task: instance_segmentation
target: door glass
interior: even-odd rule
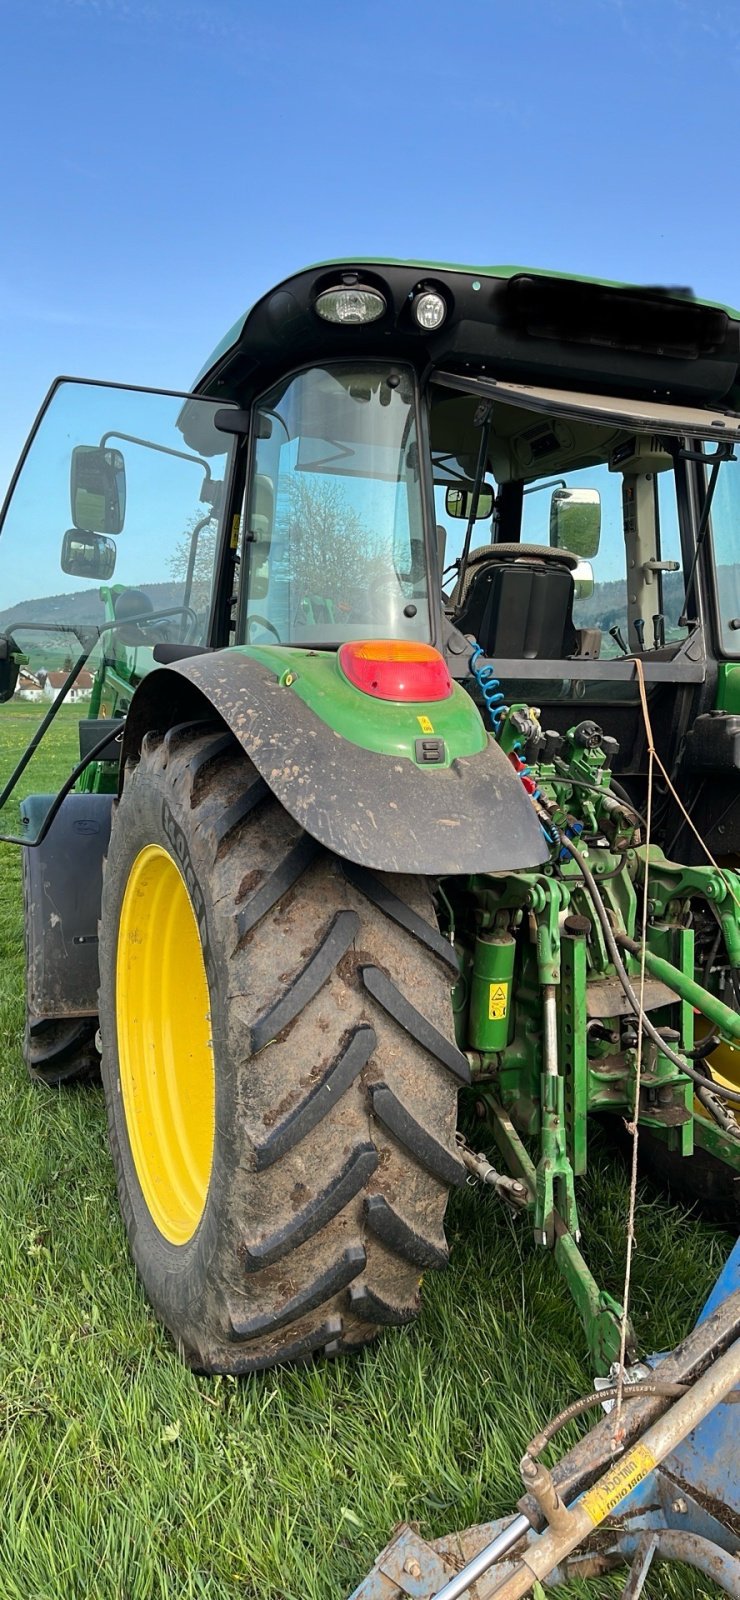
[[[622,475],[611,472],[605,463],[594,467],[563,473],[554,485],[550,479],[541,487],[527,484],[524,491],[521,542],[549,545],[550,496],[554,487],[595,489],[599,493],[601,505],[601,531],[598,551],[590,563],[593,573],[593,594],[573,600],[573,621],[576,629],[596,628],[601,631],[600,657],[604,660],[622,653],[609,630],[618,626],[626,640],[627,625],[626,564],[622,509]]]
[[[256,445],[246,515],[241,636],[245,642],[335,645],[352,638],[377,637],[428,639],[430,628],[413,376],[403,368],[340,364],[324,369],[311,369],[282,383],[262,400],[255,418]]]
[[[9,802],[2,831],[17,831],[17,802],[26,792],[53,792],[79,758],[79,720],[89,717],[116,717],[125,712],[136,684],[153,665],[153,648],[159,642],[206,642],[223,486],[232,437],[216,430],[213,417],[222,404],[174,395],[63,381],[56,387],[36,429],[3,518],[0,541],[0,635],[9,636],[19,672],[15,693],[0,709],[0,803]],[[9,796],[4,794],[19,757],[51,708],[58,708],[37,752]]]
[[[661,561],[677,563],[676,572],[665,571],[658,575],[656,585],[656,612],[662,617],[666,645],[679,643],[686,638],[687,628],[679,622],[685,611],[685,581],[688,574],[684,573],[678,521],[675,474],[671,471],[656,473],[659,535],[658,553]]]
[[[711,525],[722,649],[728,656],[740,656],[740,630],[731,625],[740,618],[740,459],[724,462],[720,468],[712,504]]]

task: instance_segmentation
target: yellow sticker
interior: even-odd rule
[[[489,983],[489,1020],[496,1020],[505,1019],[507,1015],[509,986],[508,981],[504,983]]]
[[[605,1475],[601,1481],[584,1495],[580,1503],[594,1525],[598,1526],[621,1502],[631,1492],[644,1480],[658,1463],[647,1446],[638,1443]]]
[[[433,734],[434,730],[433,725],[429,718],[425,715],[418,715],[417,719],[423,734]]]
[[[240,518],[239,514],[234,514],[232,521],[232,525],[230,547],[233,550],[237,549],[238,545],[240,526]]]

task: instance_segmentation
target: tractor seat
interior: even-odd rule
[[[580,640],[572,618],[575,591],[573,573],[580,560],[573,553],[550,546],[503,543],[481,547],[471,552],[462,584],[457,584],[451,599],[456,611],[455,626],[464,633],[473,633],[487,656],[514,659],[562,659],[579,654]]]
[[[472,550],[469,555],[463,587],[462,595],[458,592],[459,584],[453,589],[452,602],[457,605],[467,591],[480,563],[501,562],[506,563],[528,561],[555,563],[573,570],[578,566],[580,558],[571,552],[552,547],[533,544],[507,543],[499,543],[482,546]]]

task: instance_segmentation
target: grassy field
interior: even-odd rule
[[[186,1600],[341,1600],[361,1577],[399,1519],[414,1518],[429,1537],[509,1512],[518,1495],[517,1462],[526,1440],[548,1416],[591,1384],[580,1325],[552,1263],[482,1192],[465,1189],[452,1202],[448,1230],[453,1248],[451,1270],[426,1279],[423,1316],[417,1326],[393,1331],[352,1364],[326,1363],[241,1381],[195,1378],[179,1365],[166,1335],[154,1321],[131,1268],[117,1206],[100,1088],[43,1092],[29,1084],[22,1061],[23,964],[18,850],[0,845],[0,1268],[3,1280],[0,1321],[0,1586],[4,1600]],[[641,1195],[632,1310],[646,1348],[669,1347],[688,1329],[727,1252],[727,1237]],[[628,1183],[604,1155],[582,1190],[588,1255],[605,1288],[621,1293]],[[705,1580],[663,1568],[648,1580],[645,1596],[703,1600],[717,1593]],[[30,708],[0,710],[2,760],[28,736]],[[622,1579],[557,1591],[602,1600],[620,1593]],[[71,719],[55,758],[57,780],[74,761],[75,728]]]

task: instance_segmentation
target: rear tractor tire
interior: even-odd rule
[[[239,1374],[364,1346],[385,1325],[407,1323],[418,1313],[420,1275],[447,1262],[443,1220],[449,1187],[466,1180],[455,1142],[457,1093],[468,1067],[452,1041],[450,990],[456,971],[453,953],[438,931],[427,881],[371,873],[334,858],[289,818],[229,732],[200,723],[146,736],[138,764],[129,767],[114,819],[104,876],[100,952],[103,1077],[121,1206],[133,1256],[146,1292],[188,1364],[201,1371]]]

